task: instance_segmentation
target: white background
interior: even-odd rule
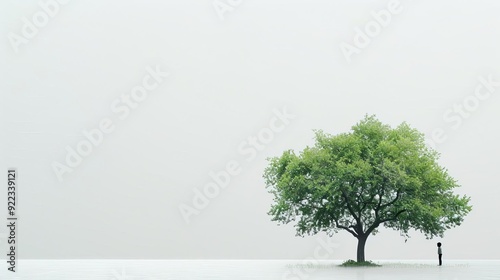
[[[398,232],[384,230],[367,240],[367,259],[423,259],[436,257],[435,242],[442,241],[445,258],[466,259],[498,258],[496,239],[499,234],[498,213],[499,120],[500,86],[496,86],[489,97],[482,100],[457,123],[443,118],[455,106],[471,99],[482,78],[500,81],[500,2],[493,1],[399,1],[401,12],[392,15],[390,22],[348,61],[340,48],[343,43],[353,45],[357,27],[362,30],[374,19],[372,13],[387,9],[388,1],[268,1],[260,0],[233,2],[233,8],[220,16],[210,1],[74,1],[64,4],[33,36],[17,46],[11,43],[12,34],[23,37],[24,17],[32,23],[34,14],[44,11],[37,1],[2,1],[0,5],[0,97],[0,170],[15,166],[19,171],[19,258],[243,258],[273,259],[310,257],[318,245],[316,237],[297,238],[292,225],[278,227],[267,214],[273,197],[267,193],[262,176],[267,157],[280,155],[286,149],[300,150],[313,143],[313,129],[320,129],[333,134],[345,132],[366,114],[375,114],[382,121],[393,126],[405,121],[432,138],[433,132],[441,128],[446,139],[435,147],[442,154],[440,162],[462,186],[456,193],[471,195],[474,208],[461,227],[447,231],[444,239],[426,241],[422,234],[415,232],[406,244]],[[213,180],[208,173],[221,171],[232,159],[240,164],[241,172],[187,224],[178,209],[181,204],[192,205],[194,193]],[[104,118],[111,118],[115,127],[71,173],[65,173],[59,181],[52,165],[57,162],[65,165],[66,147],[74,148],[86,138],[81,131],[96,129]],[[113,102],[143,82],[148,67],[157,67],[171,74],[123,120],[110,109]],[[238,146],[268,127],[274,111],[285,109],[296,117],[252,158],[238,150]],[[340,259],[355,258],[356,239],[343,231],[331,239],[339,245],[329,258]],[[2,253],[6,250],[6,229],[2,225],[0,243]],[[0,207],[6,209],[6,188],[1,188]]]

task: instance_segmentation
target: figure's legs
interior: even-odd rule
[[[442,254],[439,254],[439,266],[443,265],[442,264]]]

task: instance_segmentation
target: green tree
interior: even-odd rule
[[[438,153],[426,146],[424,142],[424,135],[404,122],[394,129],[380,122],[375,116],[367,116],[352,128],[351,132],[333,136],[317,130],[315,137],[315,146],[305,148],[298,156],[291,150],[286,151],[279,157],[271,158],[264,174],[268,191],[274,195],[274,201],[269,212],[273,221],[286,224],[294,221],[298,236],[315,234],[322,231],[331,236],[341,230],[345,230],[358,239],[357,254],[357,262],[365,261],[365,246],[368,236],[376,233],[380,225],[399,231],[408,238],[410,228],[423,232],[427,240],[436,236],[442,237],[445,230],[460,225],[472,208],[469,204],[470,197],[453,194],[453,189],[459,186],[443,167],[438,166]]]

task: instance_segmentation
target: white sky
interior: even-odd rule
[[[445,258],[464,259],[499,258],[496,239],[500,232],[498,224],[498,169],[500,158],[498,121],[500,116],[500,85],[493,86],[490,95],[474,105],[474,93],[482,78],[500,81],[500,1],[399,1],[402,12],[392,15],[390,22],[348,63],[340,48],[342,42],[353,44],[356,28],[363,29],[373,18],[373,13],[387,8],[389,1],[267,1],[263,0],[243,1],[219,18],[211,0],[193,1],[70,1],[59,9],[49,21],[15,50],[8,38],[14,33],[21,37],[25,17],[32,23],[32,15],[44,13],[37,1],[1,1],[0,6],[1,35],[0,94],[0,165],[3,171],[15,166],[19,171],[19,258],[221,258],[298,259],[310,257],[319,243],[315,237],[297,238],[291,225],[277,227],[267,214],[272,198],[266,191],[262,177],[267,157],[280,155],[283,150],[292,148],[298,150],[313,144],[313,129],[320,129],[333,134],[345,132],[366,114],[376,114],[381,121],[394,125],[406,121],[431,137],[435,129],[443,129],[446,140],[436,147],[442,156],[440,161],[463,186],[458,192],[472,197],[473,210],[462,226],[448,231],[442,240]],[[437,240],[427,240],[417,232],[405,243],[398,232],[384,230],[367,240],[367,259],[423,259],[435,257]],[[187,224],[178,210],[180,204],[192,205],[194,191],[213,181],[208,173],[221,171],[232,161],[239,163],[240,173]],[[66,147],[76,148],[85,138],[81,131],[95,129],[104,118],[109,118],[115,127],[71,173],[63,173],[61,183],[52,168],[54,161],[65,165]],[[171,74],[124,118],[110,107],[123,94],[127,95],[149,75],[146,69],[156,67]],[[296,116],[249,160],[249,146],[238,149],[250,137],[267,132],[275,111],[284,109]],[[331,239],[339,245],[329,258],[340,259],[355,258],[356,240],[348,233],[342,232]],[[468,102],[467,118],[451,111],[449,120],[442,119],[448,110]],[[1,226],[0,251],[6,251],[6,228]],[[6,209],[6,189],[1,188],[0,207]],[[3,225],[6,213],[0,214]]]

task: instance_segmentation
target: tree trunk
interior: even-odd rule
[[[366,241],[368,237],[367,235],[363,235],[358,237],[357,256],[357,262],[364,262],[365,260],[365,247]]]

